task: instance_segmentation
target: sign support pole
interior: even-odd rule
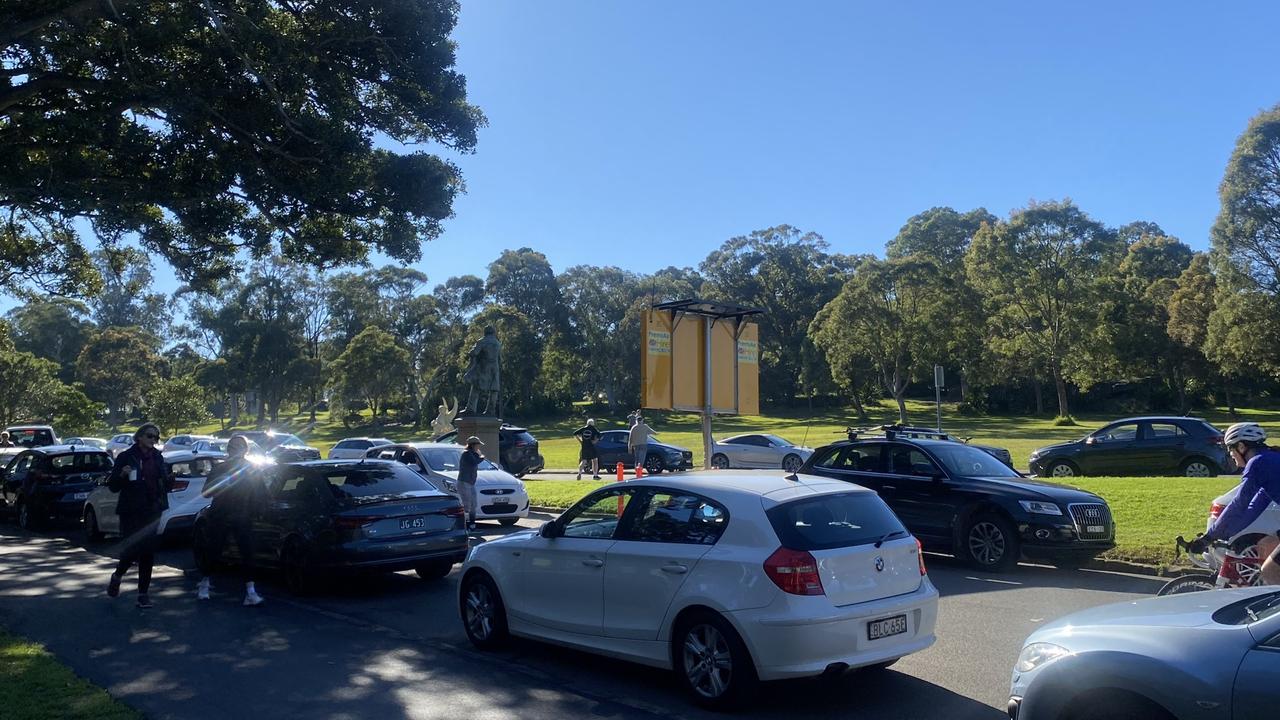
[[[712,430],[713,399],[712,372],[712,333],[715,320],[710,317],[704,317],[704,402],[702,422],[702,429],[704,449],[703,469],[710,469],[711,465],[710,460],[713,445]]]
[[[944,370],[942,365],[935,365],[934,369],[935,391],[936,423],[936,429],[941,433],[941,394],[944,383]]]

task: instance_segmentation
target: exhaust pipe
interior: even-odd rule
[[[837,662],[831,664],[826,667],[821,676],[822,679],[833,679],[842,675],[848,670],[849,666],[847,663],[841,662]]]

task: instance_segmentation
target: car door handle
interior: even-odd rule
[[[590,567],[601,567],[604,565],[604,561],[600,559],[596,558],[590,558],[582,560],[582,565]]]
[[[882,484],[881,487],[884,490],[895,490],[898,488],[895,486]]]
[[[661,571],[676,574],[682,574],[687,572],[688,568],[686,565],[677,563],[672,563],[661,566]]]

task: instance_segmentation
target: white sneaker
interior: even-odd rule
[[[197,594],[197,600],[210,600],[210,592],[211,586],[208,579],[203,579],[198,583]]]
[[[264,601],[264,599],[256,593],[256,590],[251,589],[246,592],[243,605],[247,607],[261,605]]]

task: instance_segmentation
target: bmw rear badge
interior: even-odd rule
[[[878,572],[882,572],[884,568],[884,561],[882,556],[877,556],[874,562],[875,568]]]

